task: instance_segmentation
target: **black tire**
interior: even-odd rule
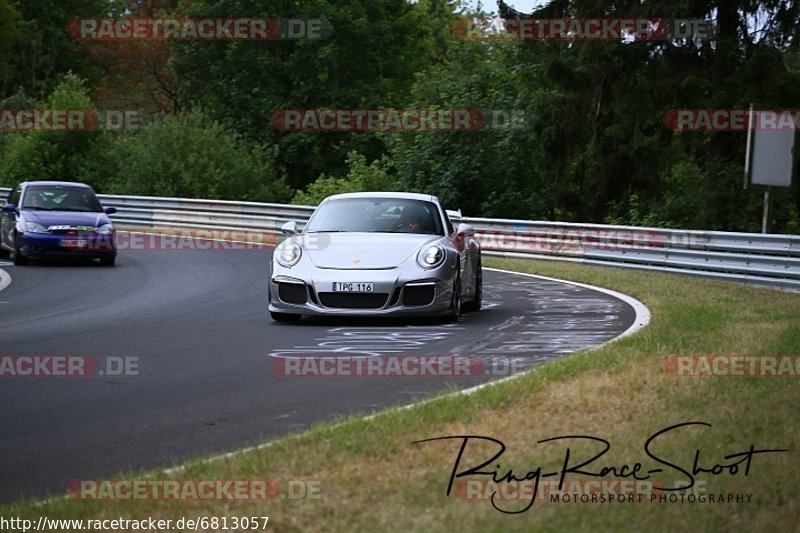
[[[447,321],[453,322],[457,321],[461,314],[462,307],[461,296],[461,290],[460,273],[457,272],[455,281],[454,281],[450,308],[446,316]]]
[[[10,252],[4,248],[3,249],[2,242],[2,237],[0,237],[0,259],[5,259],[9,258],[10,254]]]
[[[18,233],[15,230],[14,239],[14,264],[17,266],[22,266],[27,264],[27,257],[20,252]]]
[[[482,300],[482,273],[481,258],[478,259],[477,267],[475,285],[475,295],[473,299],[462,306],[462,309],[467,312],[475,312],[481,310]]]
[[[275,321],[284,323],[297,322],[301,319],[301,315],[297,314],[286,313],[274,312],[270,311],[271,318]]]
[[[107,257],[101,257],[100,259],[100,263],[102,266],[113,267],[115,264],[116,256],[111,256]]]

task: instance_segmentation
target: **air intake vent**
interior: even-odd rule
[[[432,285],[426,285],[412,286],[406,285],[403,290],[403,305],[408,306],[421,306],[430,304],[433,300],[435,293],[435,287]]]
[[[294,304],[305,304],[307,299],[306,287],[304,284],[286,283],[279,283],[279,297],[284,302]]]
[[[386,302],[388,297],[388,293],[353,293],[331,292],[320,292],[318,295],[322,305],[331,308],[354,309],[375,309],[382,308]]]

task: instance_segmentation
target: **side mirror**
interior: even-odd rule
[[[297,225],[297,221],[288,221],[281,226],[281,232],[288,236],[296,235],[298,232]]]
[[[117,208],[113,207],[107,207],[103,209],[105,210],[104,211],[107,215],[111,215],[112,214],[117,213]]]
[[[2,212],[9,213],[18,213],[18,210],[15,204],[7,203],[1,208]]]
[[[460,223],[455,234],[466,237],[473,237],[475,234],[475,229],[471,225],[464,223]]]

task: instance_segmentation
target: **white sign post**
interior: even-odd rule
[[[764,193],[764,205],[762,221],[762,233],[767,233],[768,229],[770,186],[790,187],[792,183],[796,126],[792,111],[774,111],[768,110],[754,111],[751,103],[749,117],[745,167],[745,188],[747,184],[747,176],[751,184],[766,186]]]

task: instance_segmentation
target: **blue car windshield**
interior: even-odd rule
[[[91,189],[84,187],[54,186],[30,186],[25,189],[21,208],[27,210],[64,211],[95,212],[102,212],[102,206]]]
[[[444,235],[442,223],[437,206],[431,202],[413,199],[393,198],[344,198],[330,200],[319,207],[304,229],[304,233],[326,232],[410,233]]]

